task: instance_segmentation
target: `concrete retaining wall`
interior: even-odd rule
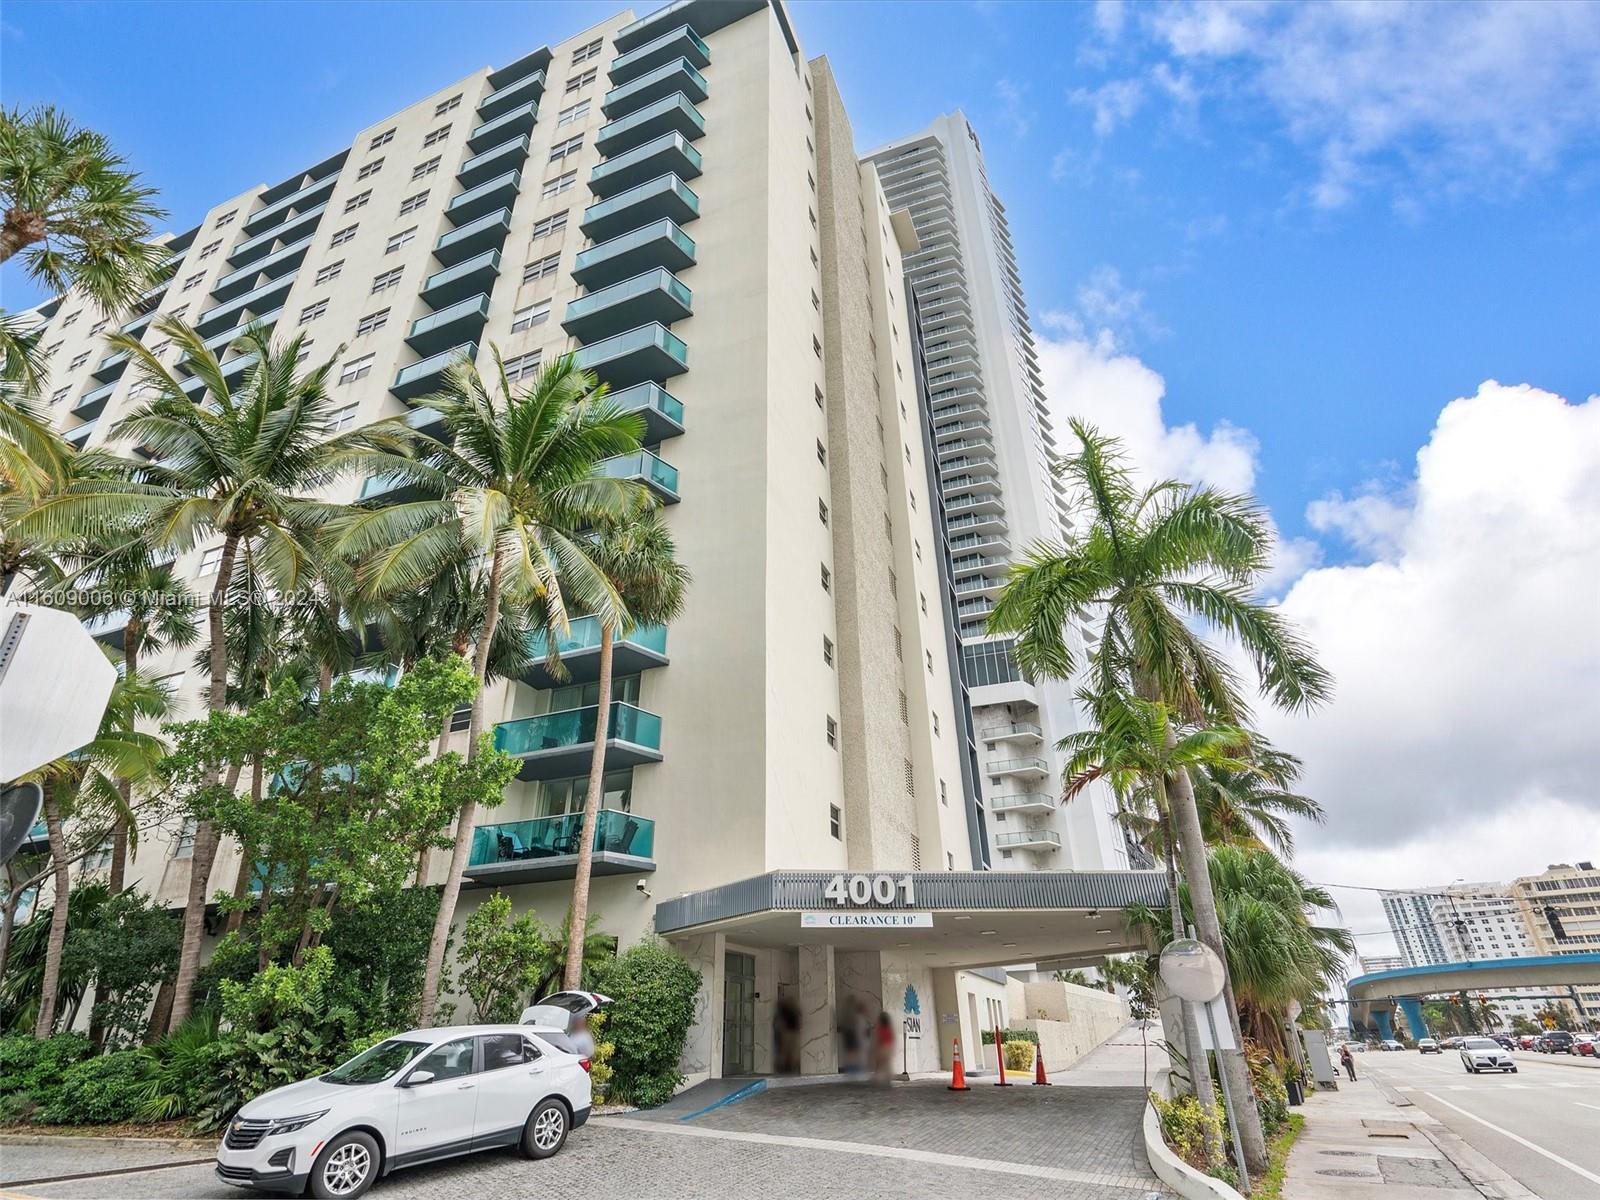
[[[1121,997],[1101,990],[1057,982],[1027,983],[1012,979],[1007,986],[1007,1008],[1010,1028],[1030,1030],[1037,1034],[1047,1069],[1052,1072],[1069,1067],[1122,1029],[1130,1018],[1128,1007]]]

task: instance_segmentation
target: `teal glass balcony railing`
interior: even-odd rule
[[[570,274],[574,281],[592,290],[630,279],[657,267],[675,272],[694,265],[696,253],[694,241],[671,220],[661,219],[623,235],[578,252]]]
[[[327,206],[322,203],[293,214],[281,223],[241,243],[230,252],[228,258],[229,263],[237,267],[271,253],[273,245],[281,240],[287,243],[298,241],[316,229]]]
[[[131,358],[131,352],[125,350],[115,352],[101,360],[91,372],[91,377],[99,381],[111,381],[121,376]]]
[[[61,435],[66,442],[81,450],[98,426],[98,419],[88,421],[72,429],[66,431]]]
[[[120,327],[120,332],[133,336],[137,336],[153,322],[157,314],[152,310],[137,317]]]
[[[215,355],[219,355],[229,346],[240,338],[251,326],[259,326],[265,329],[274,326],[281,315],[283,309],[279,307],[268,312],[260,314],[246,322],[232,327],[219,334],[206,338],[203,344]],[[187,360],[179,363],[181,370]]]
[[[498,249],[490,249],[427,277],[420,291],[422,298],[436,308],[443,307],[470,296],[488,291],[499,274],[501,255]]]
[[[711,60],[709,47],[691,28],[683,25],[639,45],[613,60],[608,70],[608,77],[614,85],[621,85],[677,58],[684,58],[699,70],[707,67]]]
[[[704,118],[683,93],[675,93],[602,127],[596,136],[596,148],[606,156],[616,155],[669,132],[675,132],[692,141],[705,135]]]
[[[105,406],[117,385],[115,380],[86,393],[75,403],[71,411],[74,415],[82,419],[90,419],[98,416]]]
[[[467,873],[478,877],[515,883],[572,877],[582,834],[583,814],[579,813],[478,826],[474,829]],[[597,875],[652,871],[654,821],[618,809],[600,809],[594,830],[592,870]]]
[[[410,399],[425,395],[437,389],[447,368],[460,356],[476,359],[477,345],[469,342],[452,348],[400,369],[391,388],[391,393],[402,399]]]
[[[406,342],[419,354],[432,355],[465,342],[475,342],[486,322],[491,300],[487,294],[479,294],[460,301],[413,322],[405,338]]]
[[[455,265],[491,249],[497,249],[502,246],[510,226],[511,216],[509,208],[503,208],[496,212],[490,213],[441,236],[434,247],[434,257],[444,266]]]
[[[687,371],[687,347],[683,341],[661,325],[653,323],[581,348],[575,357],[578,366],[591,371],[610,386],[618,389],[649,381],[658,382]]]
[[[604,460],[596,466],[597,473],[607,477],[630,480],[644,484],[665,504],[676,504],[679,500],[678,485],[679,471],[646,449]]]
[[[493,736],[496,748],[524,760],[519,776],[523,778],[563,778],[587,769],[596,734],[598,707],[589,706],[534,716],[497,725]],[[609,769],[660,761],[661,719],[658,715],[621,701],[612,703],[606,742],[605,765]]]
[[[520,171],[511,170],[456,195],[445,209],[445,217],[458,227],[497,210],[508,208],[514,201],[520,186]]]
[[[467,139],[467,146],[476,153],[518,134],[528,134],[536,122],[537,101],[530,101],[512,108],[491,120],[486,121],[475,128]]]
[[[600,625],[597,617],[587,616],[571,620],[567,635],[557,637],[556,647],[564,678],[559,678],[547,665],[547,631],[538,630],[528,639],[528,652],[533,663],[521,679],[530,686],[542,689],[560,686],[566,683],[586,683],[596,680],[599,674]],[[667,665],[667,630],[664,625],[637,626],[632,632],[613,638],[613,674],[619,677]]]
[[[608,92],[601,103],[602,112],[609,118],[615,119],[634,111],[647,104],[677,92],[682,93],[695,103],[703,102],[709,94],[705,78],[687,58],[679,57]]]
[[[226,303],[203,312],[195,323],[197,329],[204,333],[216,328],[224,321],[231,321],[247,310],[280,300],[294,282],[296,276],[292,273],[270,281]]]
[[[226,299],[248,290],[260,273],[266,273],[275,278],[287,272],[292,272],[305,257],[315,235],[307,235],[297,241],[250,262],[244,266],[218,279],[212,288],[212,296],[218,299]]]
[[[358,496],[358,501],[364,502],[378,500],[393,502],[402,490],[409,486],[406,477],[396,474],[383,474],[369,477],[363,483]]]
[[[295,209],[308,206],[315,202],[325,201],[338,181],[339,172],[335,170],[324,178],[311,182],[298,190],[250,215],[243,224],[244,231],[254,235],[278,223]]]
[[[543,94],[545,87],[545,73],[541,70],[529,74],[490,93],[479,103],[477,112],[484,121],[495,119],[512,108],[530,101],[537,101]]]
[[[664,174],[585,209],[580,225],[581,232],[595,241],[605,241],[656,219],[670,219],[681,225],[699,217],[699,197],[676,175]]]
[[[597,198],[607,198],[663,174],[672,173],[685,180],[696,178],[703,172],[703,158],[689,141],[677,133],[670,133],[611,158],[595,167],[590,175],[590,190]]]
[[[457,173],[457,180],[465,186],[473,186],[490,179],[505,170],[520,167],[527,158],[529,147],[528,135],[519,135],[513,139],[491,147],[483,152],[466,160]]]
[[[657,443],[682,434],[684,430],[684,404],[656,383],[645,382],[609,393],[609,399],[623,409],[640,413],[646,421],[646,441]]]
[[[569,334],[588,342],[653,321],[668,324],[692,316],[692,292],[666,268],[658,268],[576,299],[568,304],[562,326]]]

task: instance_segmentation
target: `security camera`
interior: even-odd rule
[[[637,880],[635,886],[637,891],[647,898],[651,898],[652,894],[647,887],[644,880]]]

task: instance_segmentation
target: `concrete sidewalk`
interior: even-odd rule
[[[1290,1152],[1283,1191],[1284,1200],[1462,1200],[1538,1200],[1533,1194],[1439,1123],[1369,1077],[1352,1083],[1342,1080],[1338,1092],[1314,1091],[1299,1110],[1306,1118],[1306,1126]]]

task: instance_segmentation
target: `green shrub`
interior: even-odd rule
[[[86,1036],[75,1033],[63,1033],[41,1040],[24,1035],[0,1036],[0,1097],[23,1093],[40,1109],[50,1107],[59,1095],[64,1077],[71,1066],[93,1056],[93,1045]]]
[[[615,1048],[609,1063],[614,1073],[610,1089],[614,1099],[649,1108],[667,1101],[683,1079],[679,1064],[694,1012],[701,979],[699,972],[660,942],[648,941],[630,946],[600,971],[596,989],[616,998],[608,1013],[608,1034]]]
[[[1007,1071],[1022,1072],[1033,1069],[1036,1042],[1009,1038],[1001,1045]]]
[[[148,1058],[138,1050],[123,1050],[76,1063],[66,1070],[56,1100],[38,1109],[37,1120],[49,1124],[107,1124],[133,1120],[138,1114],[144,1086],[154,1069]]]
[[[202,1107],[209,1084],[214,1077],[223,1047],[218,1044],[215,1016],[201,1011],[176,1030],[142,1050],[151,1068],[140,1091],[138,1118],[143,1121],[165,1121],[191,1116]]]
[[[1157,1112],[1163,1137],[1168,1147],[1189,1165],[1202,1173],[1210,1173],[1217,1164],[1211,1162],[1206,1149],[1208,1137],[1220,1144],[1222,1136],[1222,1120],[1215,1110],[1207,1111],[1192,1094],[1182,1094],[1169,1101],[1152,1092],[1150,1098]]]
[[[594,1053],[590,1056],[590,1079],[595,1103],[603,1103],[614,1074],[610,1061],[615,1051],[615,1043],[604,1039],[603,1031],[608,1015],[603,1011],[597,1011],[590,1014],[586,1021],[595,1045]]]
[[[1023,1029],[1005,1029],[1001,1031],[1003,1042],[1023,1041],[1034,1045],[1038,1045],[1038,1035],[1035,1031]],[[981,1031],[981,1045],[993,1045],[995,1040],[995,1031],[991,1029]]]
[[[1289,1115],[1287,1088],[1278,1066],[1268,1054],[1252,1045],[1246,1054],[1264,1135],[1269,1138],[1284,1127]]]

